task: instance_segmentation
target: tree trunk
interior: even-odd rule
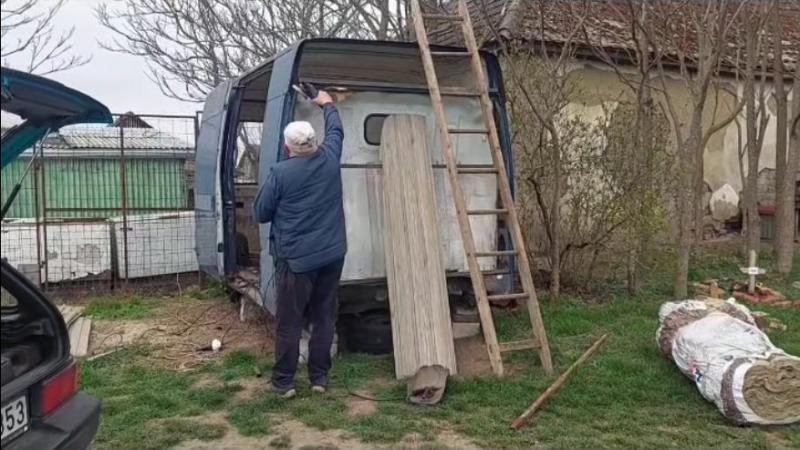
[[[691,252],[695,236],[693,232],[693,227],[695,219],[695,211],[693,199],[694,193],[694,160],[695,148],[700,145],[699,128],[694,128],[693,134],[685,144],[685,151],[681,158],[680,171],[681,184],[678,188],[678,215],[679,221],[677,263],[674,290],[675,299],[686,299],[688,294],[688,273]]]
[[[551,273],[551,279],[550,292],[552,300],[555,304],[559,301],[561,280],[560,279],[561,257],[560,253],[561,239],[560,214],[561,184],[562,180],[560,141],[557,136],[552,135],[554,151],[554,179],[553,194],[550,217],[552,230],[551,231],[550,253]]]
[[[786,239],[786,245],[780,248],[776,255],[776,265],[779,273],[787,273],[791,272],[794,255],[794,249],[795,217],[796,204],[795,185],[798,171],[800,170],[800,74],[795,73],[792,95],[792,109],[790,127],[790,139],[787,158],[786,175],[783,180],[785,192],[781,199],[782,207],[789,212],[782,217],[783,225],[788,232]]]
[[[678,202],[677,209],[679,226],[678,235],[678,249],[674,291],[674,296],[679,299],[687,298],[688,293],[688,273],[692,248],[694,243],[695,235],[694,231],[697,203],[702,200],[695,197],[697,193],[695,188],[696,174],[699,169],[696,165],[696,155],[704,150],[702,136],[704,100],[700,103],[695,103],[689,128],[689,134],[679,154],[680,185],[677,189],[678,194]]]
[[[628,253],[627,266],[627,289],[629,297],[634,298],[638,293],[639,288],[638,283],[637,255],[637,251],[635,248],[631,248]]]
[[[800,130],[791,130],[787,115],[788,107],[785,95],[783,99],[783,111],[781,111],[781,100],[776,94],[776,100],[778,104],[778,140],[776,140],[776,187],[775,191],[776,213],[776,232],[774,246],[776,261],[776,268],[779,273],[785,274],[790,272],[794,256],[795,220],[795,186],[800,156]],[[791,116],[793,120],[800,115],[800,77],[795,73]],[[787,134],[791,138],[787,149],[786,141]],[[781,121],[781,112],[783,112],[783,121]],[[776,92],[778,89],[776,76]],[[783,143],[783,151],[780,150]]]
[[[678,231],[677,264],[675,276],[674,293],[675,299],[685,299],[688,295],[688,273],[690,262],[691,251],[694,238],[692,230],[692,226],[694,219],[694,209],[690,200],[692,190],[691,163],[684,160],[691,159],[691,152],[685,152],[680,169],[681,186],[678,187],[678,219],[679,227]]]
[[[692,237],[682,237],[679,243],[677,259],[677,268],[674,289],[674,296],[676,300],[680,300],[688,298],[688,272],[690,260]]]
[[[650,55],[651,47],[648,37],[648,33],[639,33],[636,40],[639,59],[639,68],[641,75],[637,98],[636,137],[634,141],[646,154],[646,166],[645,173],[652,174],[652,163],[654,155],[653,108],[652,94],[650,84],[652,80],[649,74],[650,68]],[[639,221],[635,228],[635,241],[630,251],[628,261],[628,293],[630,297],[635,297],[640,291],[641,266],[640,261],[649,251],[650,231],[644,221]],[[645,24],[647,17],[647,7],[643,3],[640,14],[640,21]],[[646,182],[648,191],[652,191],[653,178],[648,178]]]
[[[704,170],[704,157],[705,147],[700,145],[694,154],[695,173],[694,176],[692,198],[694,202],[694,216],[692,224],[694,235],[694,242],[700,242],[703,240],[703,219],[705,212],[705,206],[703,199],[705,191]]]
[[[757,62],[756,47],[757,32],[755,25],[750,23],[746,35],[746,70],[744,92],[746,103],[747,174],[744,187],[744,211],[746,231],[746,255],[753,251],[758,253],[760,241],[760,220],[758,212],[757,189],[758,185],[760,144],[757,122],[759,114],[756,105],[756,66]]]

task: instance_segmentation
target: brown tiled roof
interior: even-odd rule
[[[632,49],[634,45],[631,39],[632,14],[627,1],[612,0],[467,0],[477,37],[487,47],[492,47],[498,38],[528,43],[541,43],[562,44],[572,36],[573,42],[588,48],[588,44],[599,45],[606,49],[625,51]],[[691,55],[695,47],[694,35],[691,31],[691,17],[701,14],[705,6],[703,1],[675,0],[639,0],[651,2],[651,17],[654,32],[663,50],[674,54],[678,48]],[[784,41],[784,62],[790,71],[795,67],[800,46],[800,2],[786,0],[779,3],[779,21]],[[462,38],[449,23],[430,25],[432,42],[450,45],[461,45]],[[730,58],[736,53],[735,48],[743,49],[745,43],[734,33],[730,33],[728,45]],[[727,5],[726,13],[733,15],[741,3],[731,0]],[[740,22],[750,20],[753,14],[746,11],[740,13]],[[754,0],[746,4],[750,9],[761,2]],[[585,17],[581,26],[581,17]]]

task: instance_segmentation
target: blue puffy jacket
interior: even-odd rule
[[[344,134],[340,118],[335,106],[328,104],[323,107],[325,126],[325,137],[318,150],[311,155],[291,157],[274,165],[264,183],[260,188],[253,206],[254,216],[259,223],[270,223],[270,253],[275,259],[286,260],[291,270],[296,273],[312,271],[344,257],[347,249],[340,164]]]

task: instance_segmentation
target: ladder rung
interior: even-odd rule
[[[509,300],[524,299],[529,297],[529,294],[525,293],[514,293],[510,294],[504,294],[490,295],[486,297],[490,301],[502,301]]]
[[[468,51],[431,51],[431,56],[450,57],[467,57],[472,55],[472,53]]]
[[[455,134],[488,134],[488,131],[485,129],[460,129],[450,128],[449,127],[448,132]]]
[[[476,252],[475,255],[477,257],[482,257],[511,256],[517,254],[516,250],[500,250],[498,251],[492,251]]]
[[[479,209],[477,210],[467,210],[467,215],[500,215],[505,214],[509,211],[506,209]]]
[[[512,272],[507,269],[489,269],[485,270],[482,270],[481,273],[484,276],[499,276],[512,275]]]
[[[464,88],[456,87],[441,87],[440,90],[441,95],[445,96],[464,97],[474,97],[476,98],[482,96],[479,92],[473,89]]]
[[[496,168],[459,168],[457,173],[464,174],[497,174],[498,172]]]
[[[529,340],[524,340],[504,342],[499,343],[500,352],[504,352],[520,350],[531,349],[537,349],[541,347],[538,341],[531,339],[527,339]]]
[[[463,19],[460,15],[442,14],[422,14],[423,19],[435,20],[450,21],[462,21]]]

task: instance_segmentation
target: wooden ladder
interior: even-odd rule
[[[417,39],[435,116],[442,143],[442,149],[455,203],[458,221],[485,341],[493,371],[498,377],[504,374],[502,352],[526,349],[537,349],[545,372],[552,373],[552,364],[549,346],[532,277],[527,253],[525,247],[500,145],[485,74],[469,13],[465,0],[459,0],[457,14],[424,14],[418,0],[411,0],[411,10]],[[532,326],[533,338],[519,341],[498,343],[490,302],[525,298]],[[483,273],[478,263],[478,258],[499,256],[517,257],[519,275],[523,292],[490,296],[486,289]],[[470,222],[470,215],[503,215],[510,229],[514,250],[477,252]],[[489,173],[496,174],[501,203],[501,208],[472,210],[468,209],[459,174]],[[487,136],[493,162],[493,168],[478,170],[460,168],[452,146],[451,134],[482,134]],[[451,94],[452,88],[444,90],[440,88],[432,56],[466,57],[470,60],[476,91],[457,89],[455,94]],[[461,97],[473,97],[479,100],[485,129],[455,129],[448,126],[441,95],[457,95]],[[459,22],[466,44],[466,52],[431,52],[424,20]]]

